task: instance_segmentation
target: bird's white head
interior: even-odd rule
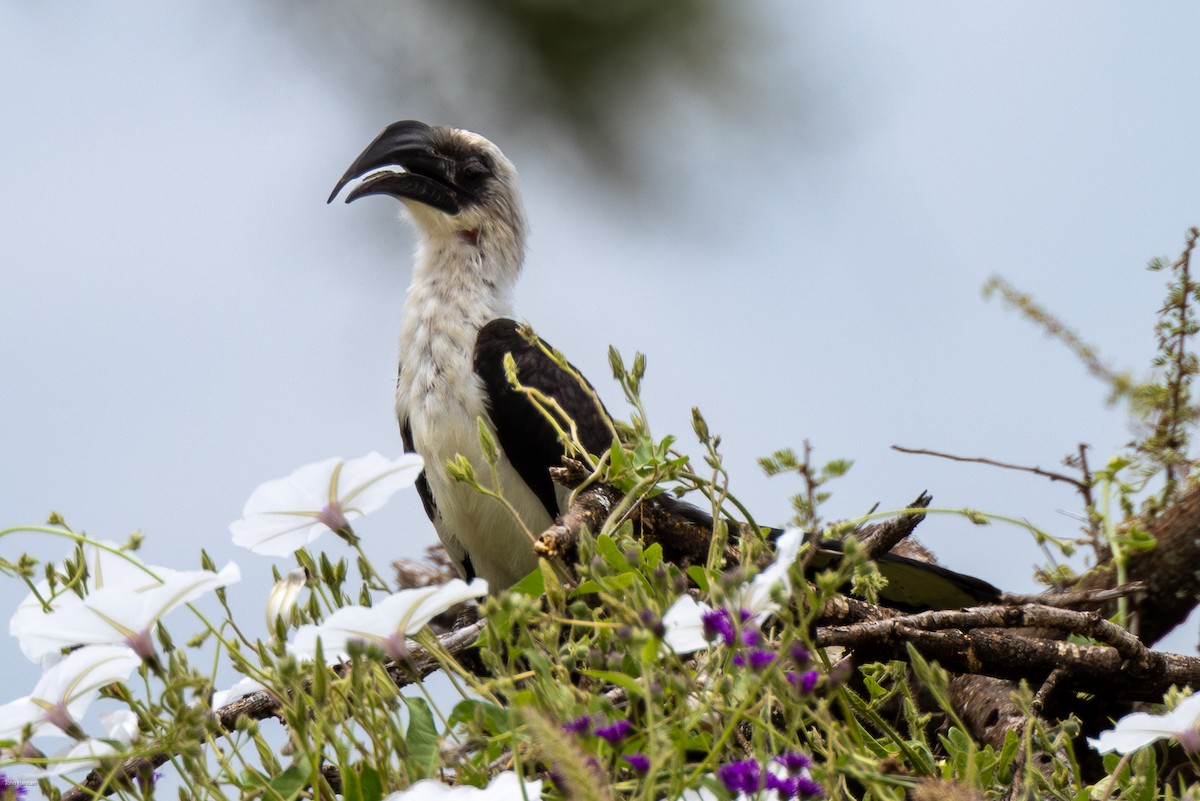
[[[494,255],[519,266],[524,253],[525,215],[517,187],[517,171],[496,145],[481,136],[461,129],[433,126],[410,120],[390,124],[360,155],[341,178],[329,198],[330,202],[351,182],[362,179],[346,196],[346,203],[368,195],[387,194],[403,202],[424,240],[455,239],[485,251],[496,251]]]

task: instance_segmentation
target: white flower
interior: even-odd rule
[[[59,663],[44,673],[31,694],[0,707],[0,739],[18,739],[23,728],[30,724],[35,734],[48,729],[57,729],[57,733],[83,738],[77,722],[99,695],[100,689],[110,684],[125,681],[137,668],[142,661],[131,648],[121,645],[99,645],[82,648],[68,655]]]
[[[324,655],[328,659],[344,659],[348,643],[358,641],[378,645],[393,659],[402,659],[408,648],[406,638],[415,634],[437,615],[466,600],[487,595],[487,581],[477,578],[468,583],[457,578],[438,586],[400,590],[372,607],[351,606],[340,609],[319,625],[311,624],[299,627],[287,650],[301,660],[314,660],[318,639],[322,642]]]
[[[1200,750],[1200,692],[1183,699],[1171,712],[1159,715],[1143,712],[1130,713],[1117,721],[1114,728],[1100,733],[1097,739],[1088,738],[1088,744],[1102,754],[1115,751],[1123,755],[1135,751],[1160,739],[1174,738],[1187,750],[1194,753]]]
[[[406,790],[390,794],[383,801],[450,801],[461,800],[486,801],[491,798],[497,801],[540,801],[542,781],[524,782],[515,772],[505,771],[494,777],[484,789],[461,785],[452,787],[435,780],[425,780],[415,783]]]
[[[778,610],[778,604],[771,600],[771,591],[777,584],[782,584],[786,596],[791,590],[788,574],[803,541],[803,531],[797,527],[786,531],[776,539],[776,559],[754,578],[742,593],[735,596],[735,605],[752,613],[756,622],[760,623]]]
[[[307,583],[307,572],[301,567],[288,572],[280,581],[275,584],[267,600],[266,613],[266,619],[268,631],[275,631],[276,621],[282,618],[286,624],[291,618],[291,614],[296,605],[300,592]]]
[[[107,733],[107,739],[86,739],[56,753],[44,770],[25,776],[33,779],[48,778],[95,767],[101,758],[113,756],[120,752],[116,745],[127,746],[140,736],[136,715],[130,710],[115,710],[100,715],[100,720]]]
[[[705,604],[695,601],[692,596],[685,593],[666,612],[662,620],[664,628],[664,643],[677,654],[688,654],[708,648],[710,641],[704,636],[703,615],[712,609]]]
[[[52,756],[43,770],[28,774],[23,778],[36,779],[50,778],[94,768],[100,759],[117,755],[120,751],[111,743],[97,739],[86,739],[61,750]]]
[[[107,734],[108,738],[116,740],[123,744],[128,745],[140,737],[140,731],[136,714],[129,710],[125,709],[106,712],[100,715],[100,721]]]
[[[396,460],[390,460],[375,452],[352,460],[332,458],[300,468],[287,477],[263,483],[252,493],[243,510],[243,517],[230,525],[234,543],[262,555],[287,556],[311,542],[327,530],[337,531],[346,527],[351,521],[383,506],[395,492],[414,483],[423,468],[423,461],[418,454],[404,454]]]
[[[257,680],[248,677],[244,677],[227,690],[214,692],[211,701],[211,705],[214,710],[223,707],[228,703],[253,693],[266,689],[265,685]]]
[[[83,598],[71,589],[58,586],[58,596],[51,598],[51,589],[48,581],[43,580],[36,587],[36,594],[32,592],[24,599],[10,620],[9,631],[18,641],[27,658],[47,668],[61,658],[60,649],[63,645],[56,640],[48,641],[41,636],[47,623],[47,611],[42,602],[47,601],[51,611],[82,606]],[[87,568],[87,585],[91,593],[107,587],[127,587],[140,585],[166,569],[146,565],[131,552],[123,551],[117,543],[106,540],[82,544],[83,558]]]
[[[760,624],[778,609],[778,604],[771,600],[771,593],[776,585],[783,584],[785,594],[790,593],[789,569],[796,558],[803,540],[803,532],[799,529],[789,529],[778,537],[776,544],[776,558],[748,584],[732,594],[728,605],[732,610],[748,610],[753,621]],[[677,654],[687,654],[706,649],[711,643],[704,635],[703,617],[713,610],[708,605],[694,600],[690,595],[684,594],[674,602],[663,616],[664,643]]]
[[[218,574],[206,570],[180,571],[154,566],[145,566],[137,560],[134,564],[120,569],[121,580],[115,582],[110,574],[103,582],[97,582],[85,597],[61,594],[49,613],[40,612],[34,600],[33,608],[24,602],[10,624],[10,630],[17,636],[26,655],[38,662],[64,648],[78,645],[123,643],[130,646],[145,660],[155,656],[150,634],[156,623],[174,608],[194,600],[208,591],[237,582],[241,578],[238,566],[230,561]]]

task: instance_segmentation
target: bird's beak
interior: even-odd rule
[[[437,153],[432,143],[432,129],[424,123],[408,120],[391,124],[360,154],[337,183],[327,202],[331,202],[348,183],[380,168],[394,168],[369,177],[346,195],[347,203],[368,195],[385,194],[404,200],[413,200],[435,208],[449,215],[457,215],[463,204],[463,194],[452,184],[453,164],[451,160]]]

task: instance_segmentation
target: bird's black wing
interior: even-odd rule
[[[431,521],[435,521],[437,513],[436,504],[432,495],[424,469],[416,479],[415,485],[422,502],[425,512]],[[401,421],[401,435],[403,447],[406,453],[417,453],[414,442],[409,421],[406,419]]]
[[[498,318],[481,328],[476,340],[473,368],[482,382],[494,428],[503,453],[554,518],[561,512],[548,469],[560,466],[564,449],[553,427],[527,397],[509,384],[503,368],[504,354],[512,353],[519,382],[554,399],[575,423],[582,443],[593,455],[608,450],[613,439],[607,413],[587,384],[583,384],[520,334],[516,321]],[[907,609],[949,609],[1000,601],[1000,591],[988,583],[938,565],[888,553],[875,559],[881,573],[888,579],[888,585],[881,593],[881,600],[890,605]],[[712,528],[711,514],[664,493],[656,499],[672,512],[695,524]],[[813,567],[821,569],[841,556],[838,543],[823,543],[814,557]]]
[[[880,600],[888,606],[908,610],[955,609],[984,604],[995,604],[1001,601],[1002,591],[985,581],[954,571],[937,564],[886,552],[874,560],[879,571],[889,582],[880,593]],[[835,541],[826,541],[819,544],[809,567],[815,569],[823,569],[842,557],[841,544]]]
[[[527,396],[510,385],[503,366],[505,354],[512,354],[519,382],[554,399],[576,426],[581,443],[592,454],[604,453],[612,444],[612,431],[607,413],[588,384],[566,371],[538,347],[525,339],[518,330],[518,322],[498,317],[482,327],[477,336],[474,353],[474,369],[483,386],[490,416],[501,448],[509,462],[542,503],[553,519],[561,512],[548,469],[561,466],[565,450],[552,425]]]

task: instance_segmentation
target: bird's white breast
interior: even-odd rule
[[[426,477],[438,511],[434,526],[456,563],[469,553],[475,573],[497,588],[511,585],[536,567],[530,536],[538,535],[552,522],[544,507],[502,454],[494,476],[482,453],[478,438],[477,418],[482,418],[491,425],[482,384],[473,369],[474,347],[478,330],[491,319],[507,314],[507,302],[498,302],[493,293],[481,292],[471,277],[444,271],[421,271],[421,265],[453,263],[456,254],[423,250],[438,243],[428,243],[418,255],[418,266],[406,303],[401,339],[401,366],[396,395],[397,418],[409,425],[415,449],[424,457]],[[517,511],[520,523],[505,505],[451,478],[444,467],[460,453],[470,460],[480,485],[498,491]],[[454,241],[440,243],[442,248],[461,247]]]

